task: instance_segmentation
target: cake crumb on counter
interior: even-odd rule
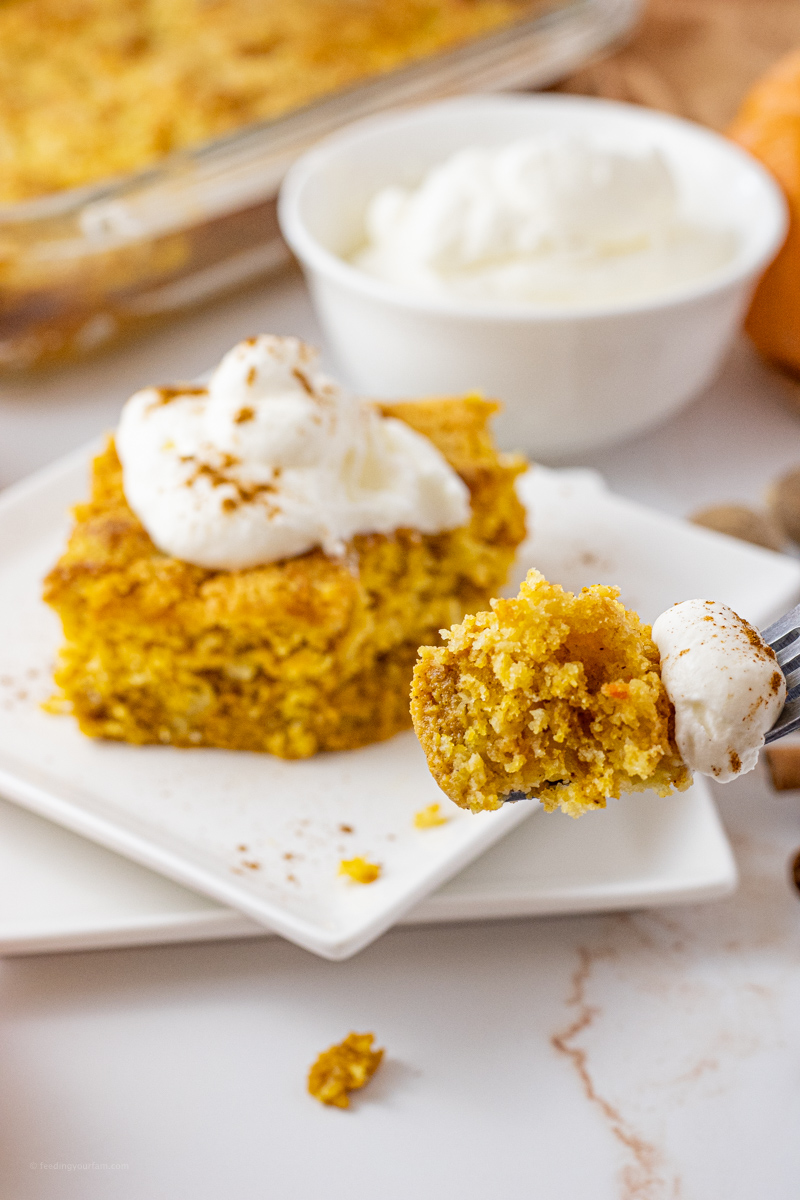
[[[363,1087],[373,1075],[381,1063],[384,1053],[383,1048],[372,1050],[375,1034],[351,1032],[341,1043],[333,1045],[320,1054],[309,1070],[308,1079],[308,1092],[323,1104],[343,1108],[350,1107],[349,1092]]]

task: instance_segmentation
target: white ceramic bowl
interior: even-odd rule
[[[755,283],[785,237],[787,219],[784,198],[774,180],[751,156],[724,138],[692,123],[631,105],[562,95],[469,96],[368,119],[318,144],[292,167],[280,192],[279,211],[282,232],[304,269],[322,326],[343,371],[357,390],[381,399],[479,390],[504,402],[496,430],[502,445],[524,449],[541,458],[558,458],[630,435],[666,417],[703,388],[713,377],[740,324]],[[685,216],[735,230],[739,250],[725,266],[663,298],[563,310],[519,304],[478,308],[458,300],[422,298],[364,273],[344,260],[364,242],[363,215],[370,197],[387,184],[415,185],[428,169],[464,146],[496,146],[543,130],[606,134],[660,149],[675,175]]]

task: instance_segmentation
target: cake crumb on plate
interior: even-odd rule
[[[440,826],[447,823],[449,818],[441,814],[441,805],[437,803],[433,803],[416,812],[414,816],[414,826],[418,829],[422,830]]]
[[[354,883],[369,884],[374,882],[381,876],[381,868],[379,864],[371,863],[362,857],[358,856],[348,860],[341,860],[338,874],[348,876]]]

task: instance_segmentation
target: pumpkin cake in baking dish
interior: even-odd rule
[[[418,647],[437,642],[439,630],[482,608],[503,584],[525,530],[524,511],[513,486],[524,460],[498,453],[486,425],[497,405],[474,396],[374,405],[352,400],[348,419],[373,448],[353,467],[353,448],[341,444],[341,393],[314,370],[309,350],[296,340],[261,337],[233,349],[205,387],[148,389],[129,400],[118,433],[94,461],[90,499],[75,509],[75,524],[65,551],[45,581],[45,598],[62,619],[65,640],[56,674],[58,710],[72,711],[85,735],[126,741],[264,751],[289,759],[364,746],[410,726],[409,687]],[[339,476],[323,474],[314,455],[335,454]],[[217,443],[197,442],[196,429],[217,422]],[[403,520],[412,511],[428,515],[420,528]],[[260,446],[258,462],[246,460],[246,447]]]
[[[12,203],[144,169],[176,151],[194,147],[256,122],[276,118],[341,90],[510,25],[543,7],[534,0],[299,0],[25,0],[0,5],[0,203]]]

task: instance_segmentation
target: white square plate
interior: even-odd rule
[[[624,796],[605,811],[588,813],[579,822],[557,813],[514,830],[403,917],[401,925],[624,909],[704,901],[730,894],[738,881],[734,859],[705,781],[699,778],[691,789],[664,802],[654,797]],[[188,890],[15,805],[0,801],[0,956],[271,935],[244,915]]]
[[[39,705],[49,692],[52,661],[60,637],[56,620],[39,599],[41,578],[58,555],[68,525],[67,508],[86,492],[87,450],[4,494],[0,506],[0,788],[10,799],[233,908],[325,957],[342,958],[362,948],[531,813],[527,805],[509,806],[497,813],[472,816],[448,806],[449,823],[428,832],[413,829],[413,812],[440,797],[412,733],[359,751],[291,763],[253,754],[100,743],[82,737],[71,719],[47,716]],[[609,495],[591,474],[538,469],[523,480],[523,494],[532,508],[533,536],[520,553],[517,578],[534,563],[550,577],[573,588],[589,581],[620,582],[624,599],[649,620],[675,600],[703,594],[721,599],[760,625],[789,605],[800,591],[800,566],[792,560],[697,529]],[[357,853],[382,863],[383,877],[369,888],[350,885],[336,874],[339,860]]]

